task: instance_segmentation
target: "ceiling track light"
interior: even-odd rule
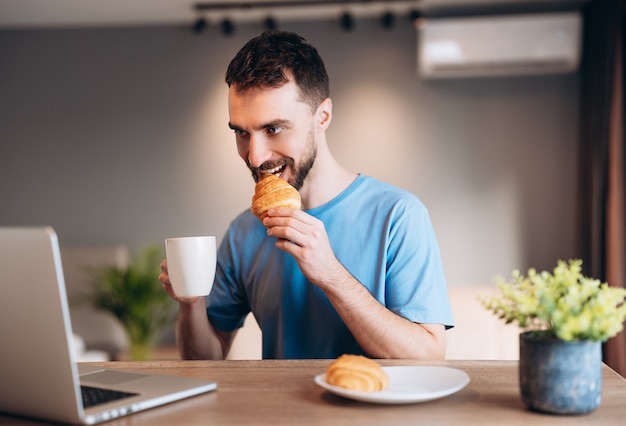
[[[203,32],[206,28],[208,24],[206,19],[203,17],[199,17],[193,24],[191,29],[194,34],[199,34]]]
[[[393,28],[395,21],[395,16],[392,12],[388,11],[381,16],[380,21],[381,27],[388,30],[392,28]]]
[[[353,16],[348,12],[344,12],[340,17],[340,25],[343,30],[347,31],[351,31],[353,30],[355,25]]]
[[[233,22],[233,21],[228,18],[224,18],[220,23],[220,27],[222,34],[227,36],[232,35],[235,31],[235,26]]]
[[[408,17],[410,21],[412,23],[422,17],[422,13],[418,10],[416,9],[412,9],[409,13]]]
[[[278,28],[277,22],[273,17],[269,16],[263,20],[263,25],[266,30],[273,30]]]
[[[205,30],[208,21],[220,22],[221,32],[225,35],[229,35],[235,32],[235,23],[250,21],[258,21],[266,30],[277,29],[277,19],[295,19],[321,17],[331,18],[339,15],[339,24],[344,31],[352,31],[355,27],[357,18],[379,16],[379,24],[386,29],[390,29],[395,25],[396,17],[401,15],[413,17],[420,14],[416,11],[421,7],[423,0],[257,0],[231,1],[221,0],[209,0],[191,5],[195,13],[199,17],[195,20],[192,26],[192,31],[197,34]]]

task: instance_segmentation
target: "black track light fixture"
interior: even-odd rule
[[[269,16],[263,20],[263,25],[266,30],[273,30],[278,28],[277,22],[273,17]]]
[[[200,17],[193,23],[192,28],[192,32],[195,34],[199,34],[203,32],[206,28],[208,24],[206,19],[204,17]]]
[[[395,23],[395,16],[391,11],[387,11],[381,16],[380,21],[380,25],[385,29],[387,30],[392,29]]]
[[[235,31],[235,26],[233,22],[233,21],[228,18],[224,18],[226,19],[223,19],[220,25],[221,30],[222,34],[227,36],[232,35]]]
[[[397,19],[401,14],[408,17],[412,23],[422,16],[418,4],[421,0],[254,0],[231,0],[227,1],[208,0],[204,2],[196,3],[192,6],[196,17],[192,26],[193,33],[198,34],[204,31],[210,21],[218,24],[223,35],[230,35],[235,32],[236,22],[232,18],[239,19],[240,15],[251,15],[249,16],[241,16],[242,20],[253,17],[255,10],[262,13],[260,23],[265,30],[272,30],[278,27],[276,18],[285,19],[281,14],[281,10],[302,10],[300,15],[313,18],[316,12],[311,11],[311,17],[305,8],[318,9],[320,16],[326,16],[330,13],[335,16],[339,15],[339,25],[342,30],[348,32],[354,30],[357,24],[356,18],[364,16],[371,18],[377,16],[379,25],[384,29],[392,29],[396,24]],[[403,6],[404,12],[399,8]]]
[[[347,31],[351,31],[353,30],[355,25],[353,16],[348,12],[344,12],[340,17],[340,25],[343,30]]]
[[[422,13],[418,10],[417,9],[413,9],[409,12],[408,16],[409,20],[413,23],[417,20],[422,17]]]

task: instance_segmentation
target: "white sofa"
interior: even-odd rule
[[[476,359],[491,360],[519,360],[519,343],[518,338],[520,330],[516,325],[507,325],[500,319],[483,307],[477,297],[492,294],[496,289],[495,285],[466,285],[464,286],[451,286],[448,290],[455,321],[455,327],[447,331],[447,344],[446,359],[465,359],[472,360]]]

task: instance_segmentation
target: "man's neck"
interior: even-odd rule
[[[315,208],[327,203],[344,191],[357,177],[357,173],[349,171],[344,168],[328,153],[327,155],[316,158],[316,163],[309,174],[300,192],[302,199],[302,209],[308,209]]]

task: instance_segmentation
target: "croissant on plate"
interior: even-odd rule
[[[369,392],[384,390],[388,384],[388,376],[378,363],[362,355],[352,355],[344,354],[329,364],[326,371],[326,382],[332,385],[356,391]]]
[[[272,174],[268,174],[267,176],[257,182],[255,189],[255,193],[252,198],[251,209],[252,213],[256,215],[262,222],[267,215],[267,211],[272,208],[285,207],[300,209],[301,205],[301,198],[299,192],[286,181]]]

